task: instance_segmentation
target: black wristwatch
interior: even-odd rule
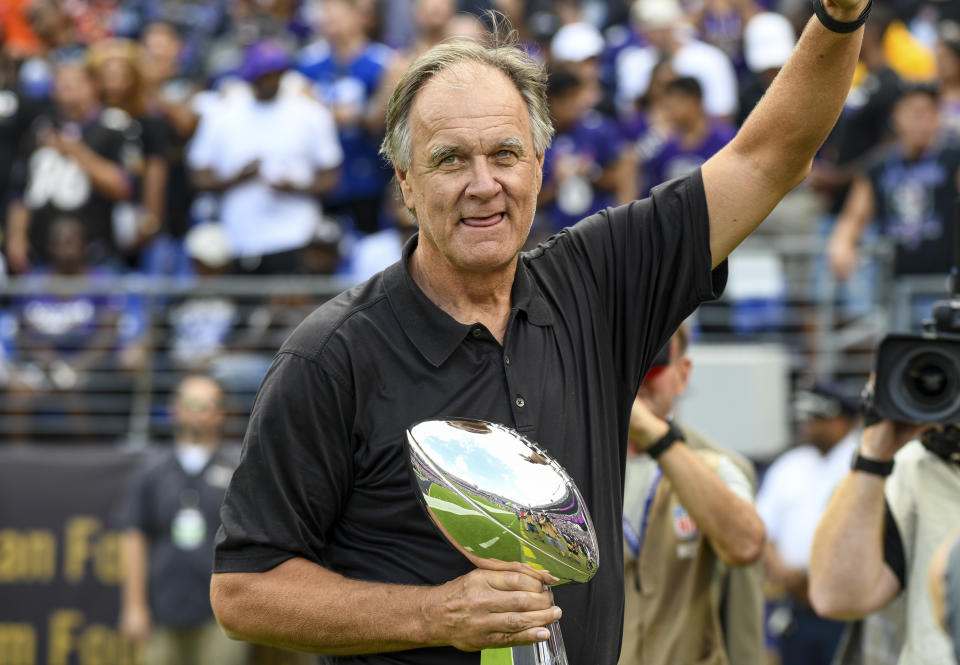
[[[872,459],[861,455],[858,448],[853,457],[851,465],[851,469],[883,477],[889,476],[893,470],[894,460],[883,461]]]
[[[661,438],[647,448],[646,451],[653,459],[656,459],[678,440],[682,441],[685,440],[683,432],[673,423],[669,421],[669,429]]]
[[[823,4],[822,0],[812,0],[813,10],[823,26],[829,30],[836,33],[845,34],[853,32],[862,26],[866,21],[872,8],[873,0],[870,0],[865,8],[856,20],[847,22],[839,21],[830,16]]]

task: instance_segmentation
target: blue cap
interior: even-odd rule
[[[283,45],[275,41],[267,40],[254,43],[247,47],[243,63],[240,69],[240,74],[245,80],[252,82],[267,74],[283,71],[289,68],[291,64],[291,56]]]

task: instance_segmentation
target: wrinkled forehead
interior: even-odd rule
[[[414,152],[428,150],[439,142],[497,142],[513,137],[519,138],[528,150],[532,149],[532,132],[529,111],[516,85],[502,72],[492,67],[477,63],[460,63],[435,75],[417,94],[410,109],[409,124]]]

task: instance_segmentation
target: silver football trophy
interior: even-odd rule
[[[568,474],[545,450],[508,427],[484,421],[468,419],[426,420],[407,429],[408,452],[415,488],[430,518],[452,545],[478,567],[496,568],[498,562],[521,562],[550,573],[558,580],[555,585],[571,582],[588,582],[597,571],[599,560],[595,530],[581,494]],[[559,624],[551,623],[549,641],[513,648],[510,661],[515,665],[568,665]]]

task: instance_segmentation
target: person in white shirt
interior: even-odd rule
[[[786,627],[778,637],[783,665],[827,665],[836,649],[844,628],[844,624],[819,618],[811,609],[807,587],[811,545],[818,522],[835,488],[846,474],[859,436],[857,426],[858,403],[834,384],[820,381],[798,392],[794,406],[798,420],[802,425],[805,443],[786,452],[773,463],[765,475],[757,497],[757,508],[765,524],[768,538],[763,560],[771,581],[785,588],[787,595],[778,613]]]
[[[641,47],[627,47],[616,59],[617,105],[624,112],[634,108],[636,100],[645,94],[654,68],[661,59],[668,58],[673,70],[678,76],[691,76],[697,79],[703,89],[704,108],[709,116],[733,122],[738,106],[738,86],[736,74],[730,59],[723,51],[692,36],[690,27],[683,24],[684,14],[676,0],[646,0],[634,4],[630,16],[649,45]]]
[[[253,88],[253,98],[235,97],[211,114],[205,114],[196,138],[189,147],[188,162],[196,189],[220,193],[220,215],[241,271],[249,273],[287,273],[299,271],[300,251],[308,245],[321,218],[320,196],[332,189],[337,180],[337,169],[344,158],[331,113],[318,102],[301,93],[281,91],[280,80],[290,64],[290,57],[282,47],[271,42],[260,42],[249,47],[241,73]]]

